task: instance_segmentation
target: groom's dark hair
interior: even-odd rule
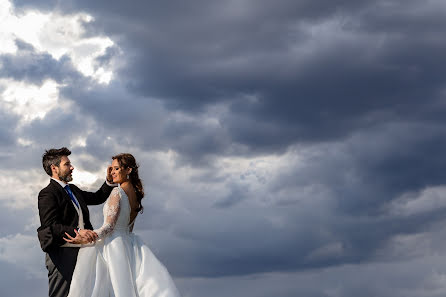
[[[68,148],[64,147],[63,147],[59,149],[52,149],[46,150],[42,157],[42,164],[45,171],[49,176],[53,176],[52,175],[51,165],[59,166],[61,161],[62,156],[68,156],[72,153],[71,152]]]

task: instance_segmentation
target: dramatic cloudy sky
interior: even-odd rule
[[[130,151],[137,158],[146,190],[145,211],[139,218],[135,230],[169,269],[184,297],[234,296],[253,297],[430,297],[446,295],[446,105],[446,38],[446,2],[442,0],[335,0],[290,0],[166,1],[0,0],[0,296],[5,297],[45,296],[47,289],[46,269],[36,235],[38,225],[37,192],[49,182],[41,166],[41,156],[46,148],[70,146],[75,169],[74,183],[92,191],[102,184],[111,155]],[[101,224],[100,206],[91,208],[95,227]]]

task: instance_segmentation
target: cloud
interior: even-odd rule
[[[127,59],[117,70],[129,94],[141,98],[128,106],[130,111],[151,110],[141,100],[159,98],[167,109],[202,117],[209,115],[217,104],[224,111],[214,115],[217,126],[210,131],[216,138],[203,144],[203,138],[195,136],[192,140],[192,150],[184,143],[174,147],[192,160],[198,161],[191,151],[201,151],[196,155],[230,153],[265,153],[284,152],[295,143],[330,141],[347,137],[359,130],[372,128],[378,123],[417,118],[421,121],[442,120],[437,116],[445,107],[438,102],[444,85],[442,72],[444,68],[436,58],[445,45],[439,39],[419,37],[423,43],[413,45],[413,32],[403,25],[415,19],[421,21],[431,19],[425,26],[442,23],[435,7],[441,6],[441,2],[433,1],[429,9],[421,9],[415,1],[403,6],[398,0],[389,5],[380,1],[373,3],[363,1],[335,3],[281,1],[280,5],[258,4],[251,1],[212,4],[199,1],[182,6],[182,10],[170,9],[179,3],[155,4],[148,2],[129,5],[116,2],[108,3],[104,7],[99,3],[77,1],[70,6],[59,6],[69,12],[77,8],[90,12],[96,19],[87,25],[89,29],[114,35]],[[183,134],[192,134],[191,129],[207,130],[212,126],[194,122]],[[418,9],[433,18],[413,15]],[[389,27],[379,26],[383,19],[389,23]],[[91,110],[91,99],[85,106],[85,110]],[[391,23],[390,16],[395,14],[399,17]],[[232,150],[234,144],[245,149]],[[438,30],[429,31],[434,36]]]
[[[57,60],[47,53],[37,53],[32,45],[19,40],[15,40],[19,49],[17,53],[11,54],[5,54],[0,56],[0,62],[3,77],[38,85],[43,84],[45,80],[51,79],[61,83],[69,77],[75,77],[79,75],[72,65],[68,56],[64,56]]]
[[[41,278],[32,278],[26,277],[24,272],[24,268],[7,262],[1,261],[2,269],[2,276],[0,279],[0,291],[2,294],[2,296],[16,296],[25,297],[31,294],[36,294],[43,296],[48,294],[47,281]],[[40,275],[44,275],[47,273],[43,270]],[[43,267],[44,263],[44,259],[45,258],[41,257]]]
[[[18,117],[3,110],[0,110],[0,138],[2,145],[2,146],[7,147],[13,144],[14,144],[15,140],[14,134],[12,130],[7,127],[12,127],[16,125],[19,119]],[[5,153],[2,149],[2,155]],[[0,156],[0,158],[3,158],[4,156]]]
[[[425,212],[430,212],[440,208],[444,208],[445,207],[443,199],[445,190],[444,186],[437,186],[435,187],[429,187],[423,190],[418,193],[408,193],[397,199],[395,201],[391,208],[392,212],[398,215],[412,215]]]
[[[42,264],[42,259],[40,251],[38,249],[38,243],[34,236],[28,236],[20,234],[16,234],[15,236],[9,236],[1,238],[0,239],[1,246],[0,261],[5,262],[12,263],[20,267],[28,273],[24,275],[24,278],[30,278],[37,277],[45,279],[43,274],[42,276],[43,269],[36,269],[34,268],[41,266],[38,264]]]

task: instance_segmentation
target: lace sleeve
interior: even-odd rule
[[[93,230],[98,234],[98,238],[101,239],[108,235],[114,230],[120,211],[121,203],[121,199],[118,188],[115,188],[111,193],[106,203],[106,208],[103,225],[99,229]]]

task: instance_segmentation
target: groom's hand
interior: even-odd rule
[[[69,234],[65,232],[66,237],[68,238],[62,238],[67,242],[75,244],[86,244],[90,243],[95,242],[97,238],[97,234],[91,230],[87,230],[83,229],[78,232],[77,230],[74,230],[76,234],[76,237],[73,237],[69,235]]]
[[[107,171],[106,180],[111,184],[113,184],[113,178],[111,174],[112,170],[112,166],[110,164],[107,169]]]
[[[86,238],[89,242],[93,242],[97,240],[98,236],[96,233],[91,230],[86,229],[82,229],[78,232],[80,236]]]

